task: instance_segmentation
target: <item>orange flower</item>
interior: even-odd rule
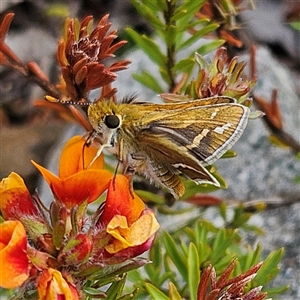
[[[21,286],[28,277],[28,270],[29,264],[26,252],[27,248],[27,242],[26,233],[24,228],[22,224],[18,221],[6,221],[0,224],[0,264],[1,268],[0,275],[0,286],[8,289],[15,288]]]
[[[159,226],[154,214],[151,210],[146,209],[145,205],[141,199],[131,190],[129,181],[124,175],[117,175],[110,183],[105,204],[102,215],[100,216],[99,223],[102,225],[101,228],[105,227],[107,232],[111,237],[111,241],[105,247],[106,251],[112,254],[120,253],[122,251],[126,249],[134,247],[134,252],[132,248],[127,254],[122,252],[122,256],[129,258],[129,252],[135,256],[149,249],[151,245],[155,232],[158,230]],[[146,242],[151,239],[151,244]]]
[[[31,196],[24,183],[23,179],[16,173],[12,172],[7,178],[2,179],[0,186],[0,207],[2,214],[5,219],[19,219],[23,215],[37,215],[39,214],[38,210],[34,204]]]
[[[42,274],[38,279],[38,288],[39,300],[58,300],[62,299],[67,300],[75,300],[79,299],[79,296],[75,286],[66,280],[60,272],[54,269],[50,268],[45,270]]]
[[[37,206],[34,198],[30,194],[25,185],[23,179],[19,175],[15,173],[11,173],[7,178],[2,179],[0,186],[0,209],[3,216],[5,220],[13,219],[18,220],[22,223],[31,239],[35,241],[42,235],[50,232],[50,228],[46,219],[42,211]]]
[[[59,177],[63,179],[68,177],[81,171],[88,169],[90,170],[95,169],[103,169],[104,165],[104,156],[102,155],[95,160],[93,164],[89,166],[90,162],[94,159],[98,150],[97,147],[93,146],[87,147],[85,144],[85,139],[80,136],[75,136],[69,140],[66,144],[62,152],[60,157],[59,168]]]
[[[100,222],[105,226],[107,226],[114,216],[118,215],[125,216],[129,225],[138,219],[142,212],[146,207],[144,203],[133,191],[130,186],[129,180],[124,176],[119,174],[110,181],[108,189],[107,196],[103,212],[101,216]]]
[[[82,203],[86,199],[88,203],[95,201],[107,188],[112,175],[109,171],[102,169],[103,165],[103,156],[101,155],[92,165],[85,169],[91,161],[94,156],[95,158],[98,148],[93,146],[87,147],[85,145],[85,139],[80,136],[76,136],[69,140],[69,141],[64,148],[60,159],[59,170],[59,177],[58,177],[43,167],[34,162],[33,163],[42,174],[52,190],[53,193],[60,202],[64,203],[67,208],[71,208]]]

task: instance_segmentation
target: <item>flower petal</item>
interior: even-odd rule
[[[0,224],[0,265],[3,272],[0,272],[0,286],[8,289],[15,288],[21,286],[28,277],[28,271],[29,264],[26,252],[27,248],[27,242],[26,233],[24,228],[21,222],[17,221],[6,221]]]
[[[7,178],[2,179],[0,186],[0,209],[4,218],[7,219],[19,219],[23,215],[37,216],[39,214],[37,208],[35,207],[30,194],[26,187],[24,182],[22,178],[16,173],[12,172]]]
[[[86,140],[81,136],[75,136],[69,140],[66,144],[64,148],[60,157],[59,170],[59,178],[63,179],[76,173],[85,170],[88,166],[88,170],[95,169],[103,169],[104,163],[104,158],[103,154],[96,159],[94,163],[90,167],[89,165],[96,155],[98,150],[98,148],[92,145],[88,147],[86,145]]]
[[[144,214],[139,218],[129,227],[128,227],[126,219],[124,216],[115,216],[110,222],[107,227],[107,232],[114,237],[113,242],[105,247],[105,248],[109,253],[113,254],[130,247],[138,246],[144,244],[147,240],[151,238],[159,228],[159,224],[157,221],[153,212],[147,209]]]
[[[95,201],[108,187],[109,182],[112,178],[112,174],[108,171],[103,169],[98,170],[96,169],[90,169],[81,171],[75,174],[64,179],[59,178],[49,171],[43,167],[34,162],[32,162],[38,169],[40,171],[52,190],[56,198],[67,206],[67,208],[71,208],[82,203],[85,199],[89,203]]]
[[[103,212],[99,220],[105,227],[112,219],[116,215],[126,216],[127,221],[129,226],[138,219],[142,212],[145,208],[145,204],[133,191],[130,186],[130,182],[124,175],[118,174],[111,180],[109,186],[106,200]]]
[[[42,273],[38,280],[38,288],[39,300],[58,300],[62,299],[67,300],[75,300],[79,299],[78,293],[73,285],[72,285],[65,280],[61,272],[51,268],[49,268]]]
[[[31,159],[32,164],[39,170],[46,181],[50,187],[53,185],[59,185],[61,183],[61,179],[45,168],[38,164],[32,160]]]
[[[62,202],[68,207],[73,207],[80,204],[85,200],[90,203],[98,199],[103,192],[108,188],[108,184],[112,177],[112,175],[109,171],[102,169],[104,170],[90,170],[82,171],[72,176],[62,180],[60,184],[56,186],[52,184],[52,189],[57,198]]]

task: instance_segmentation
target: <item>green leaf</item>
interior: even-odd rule
[[[143,266],[149,262],[147,259],[140,257],[134,259],[125,261],[123,263],[112,265],[107,265],[106,267],[102,268],[99,269],[99,265],[94,267],[95,268],[94,272],[93,279],[98,280],[103,284],[107,284],[104,282],[108,279],[109,280],[115,280],[115,277],[120,275],[121,274],[126,273],[134,269],[136,269]],[[85,272],[84,271],[80,273],[80,276],[85,276]],[[92,268],[88,268],[89,270],[93,270]],[[100,270],[97,272],[95,271]]]
[[[224,257],[226,250],[232,242],[235,232],[236,231],[228,229],[222,228],[218,231],[218,232],[215,238],[215,240],[213,246],[211,258],[212,264],[214,265],[223,257]]]
[[[254,280],[258,285],[262,285],[264,286],[278,274],[279,270],[279,269],[278,265],[284,253],[284,249],[282,247],[281,249],[274,251],[272,251],[264,261],[261,267],[258,271],[256,276]]]
[[[214,40],[198,48],[195,52],[200,53],[198,54],[204,55],[214,50],[215,50],[221,46],[225,43],[225,40],[219,39],[218,40]]]
[[[294,179],[294,181],[296,184],[300,184],[300,175],[298,177],[297,175]]]
[[[163,238],[164,244],[168,255],[177,268],[181,275],[187,283],[188,277],[188,272],[186,262],[186,257],[180,253],[179,249],[181,249],[180,247],[174,240],[169,233],[165,232],[164,231]]]
[[[220,25],[216,23],[213,23],[206,26],[199,30],[183,43],[180,46],[179,44],[178,50],[182,50],[190,46],[200,39],[200,38],[213,31],[217,29]],[[200,53],[202,53],[201,51]]]
[[[232,222],[233,226],[236,228],[242,227],[251,217],[252,215],[251,213],[245,212],[245,209],[243,205],[239,205],[239,206],[235,208],[234,212],[234,216]]]
[[[168,26],[165,32],[165,36],[164,39],[168,47],[169,47],[175,44],[177,39],[177,27],[173,25],[169,25],[171,26]]]
[[[166,56],[162,53],[160,49],[155,42],[145,35],[141,35],[134,30],[130,28],[127,28],[126,31],[127,33],[143,51],[147,54],[150,59],[158,65],[162,67],[166,67]]]
[[[209,232],[211,232],[216,233],[217,231],[216,227],[213,226],[213,224],[206,220],[199,220],[196,224],[195,230],[196,234],[196,243],[197,245],[201,243],[207,243],[208,241],[208,236]]]
[[[176,290],[176,286],[171,282],[169,284],[169,296],[171,300],[182,300],[182,298],[177,289]]]
[[[56,2],[58,3],[54,4],[49,4],[46,9],[46,14],[47,12],[48,17],[56,17],[66,18],[70,16],[70,10],[68,5]]]
[[[130,1],[134,6],[140,15],[143,16],[154,29],[159,32],[159,31],[163,30],[164,26],[166,26],[162,22],[159,16],[159,13],[162,12],[163,8],[162,4],[166,3],[165,2],[164,0],[163,3],[158,3],[161,1],[154,1],[156,0],[148,1],[143,1],[145,2],[134,0],[130,0]]]
[[[122,276],[121,280],[117,281],[112,284],[111,285],[106,292],[106,298],[104,299],[110,300],[114,300],[119,298],[120,297],[121,297],[125,284],[126,280],[126,275],[125,275],[123,276]]]
[[[173,263],[170,259],[168,255],[166,255],[168,254],[164,255],[164,261],[163,265],[165,272],[166,273],[170,274],[169,277],[169,282],[171,281],[175,283],[176,283],[176,275],[174,271],[174,267]]]
[[[264,234],[264,230],[259,227],[255,225],[245,224],[244,223],[242,227],[245,231],[254,233],[259,236],[265,235]],[[260,211],[263,209],[258,208],[257,212],[258,211]]]
[[[203,243],[201,242],[197,248],[198,248],[199,258],[200,265],[207,262],[207,261],[211,255],[211,247],[207,243]]]
[[[143,199],[144,202],[151,202],[157,204],[161,204],[159,205],[165,204],[166,201],[164,197],[158,195],[148,191],[142,190],[135,190],[135,192],[139,197]]]
[[[140,283],[138,282],[143,282],[144,279],[141,274],[137,269],[133,270],[132,270],[127,273],[128,280],[130,280],[131,282]]]
[[[94,296],[95,298],[95,296],[99,298],[103,298],[107,296],[106,295],[104,292],[102,292],[95,288],[89,287],[83,287],[83,289],[84,293],[85,293],[90,296]]]
[[[219,207],[219,211],[221,216],[226,223],[227,221],[227,206],[225,202],[222,202]]]
[[[171,82],[170,79],[169,74],[167,70],[167,68],[163,67],[159,67],[159,72],[162,78],[166,83],[169,86]]]
[[[137,288],[133,291],[132,291],[129,293],[118,298],[118,300],[128,300],[139,299],[137,298],[140,293],[140,289]]]
[[[235,276],[237,276],[247,271],[253,266],[260,262],[261,261],[262,245],[259,243],[258,243],[254,251],[248,244],[247,249],[246,247],[247,251],[246,254],[239,256],[237,263],[238,268],[235,269]]]
[[[268,297],[268,299],[272,299],[272,295],[276,295],[284,293],[291,287],[287,285],[285,286],[283,286],[267,289]],[[278,299],[276,296],[274,299]]]
[[[232,158],[237,156],[236,152],[234,150],[230,149],[228,150],[223,154],[221,158]]]
[[[264,116],[264,113],[262,111],[256,110],[255,111],[251,111],[249,115],[249,119],[255,119],[260,118]]]
[[[143,2],[145,6],[150,7],[148,8],[152,10],[153,11],[157,11],[155,12],[159,11],[160,12],[167,9],[166,1],[164,0],[163,1],[159,0],[145,1],[140,1],[140,0],[137,2]]]
[[[198,193],[208,193],[216,191],[220,189],[220,188],[214,185],[210,184],[198,184],[191,180],[185,179],[186,180],[183,179],[182,181],[186,189],[185,193],[182,197],[181,199],[187,199],[193,196]],[[219,178],[216,179],[219,181]],[[216,174],[213,175],[216,177],[218,177],[214,175]]]
[[[300,31],[300,22],[299,21],[297,22],[291,22],[290,25],[295,29]]]
[[[261,258],[262,250],[262,244],[258,243],[254,251],[249,249],[248,251],[249,255],[247,255],[248,259],[247,258],[246,264],[244,270],[245,271],[251,268],[251,267],[259,262]]]
[[[193,300],[197,300],[197,294],[198,286],[200,278],[200,266],[198,252],[196,247],[194,243],[190,243],[188,250],[188,283],[190,295],[190,299]]]
[[[155,77],[149,73],[145,71],[142,71],[141,74],[133,74],[132,77],[153,91],[157,93],[162,93],[163,91],[163,89],[159,84]]]
[[[61,247],[63,239],[65,235],[66,223],[65,225],[64,221],[60,220],[55,223],[53,227],[53,243],[56,248],[57,249],[59,249]]]
[[[166,280],[168,280],[172,277],[173,273],[168,271],[169,270],[164,270],[164,272],[162,272],[162,268],[164,261],[164,256],[162,252],[162,248],[163,246],[160,237],[157,237],[157,238],[154,243],[150,249],[149,259],[150,258],[152,262],[152,263],[145,266],[144,270],[145,270],[151,282],[155,283],[156,286],[162,286]]]
[[[188,31],[190,29],[198,30],[196,29],[199,27],[203,27],[205,25],[209,24],[210,20],[209,18],[203,18],[199,19],[196,19],[198,20],[188,23],[184,24],[182,27],[178,28],[177,27],[177,32],[180,33]],[[179,43],[176,44],[179,45]]]
[[[217,274],[219,269],[219,272],[223,272],[228,266],[232,261],[233,260],[236,258],[237,254],[237,253],[232,252],[227,254],[227,253],[223,255],[222,259],[216,264],[214,266],[217,271],[216,270]]]
[[[173,21],[177,21],[177,25],[179,29],[180,28],[190,22],[190,21],[200,9],[205,1],[206,0],[199,0],[195,1],[185,0],[183,4],[181,5],[176,9],[174,14],[171,19]]]
[[[149,251],[149,257],[152,262],[152,264],[154,268],[158,268],[162,266],[163,262],[163,255],[161,250],[163,245],[162,244],[161,239],[160,241],[159,237],[158,237],[153,244]]]
[[[150,295],[152,296],[152,299],[169,300],[171,299],[168,297],[162,292],[154,286],[153,285],[149,283],[145,283],[145,287]]]
[[[189,57],[191,58],[186,58],[179,61],[174,65],[173,69],[174,71],[178,71],[185,72],[189,74],[195,66],[195,62],[194,58]]]

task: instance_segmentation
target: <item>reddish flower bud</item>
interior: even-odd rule
[[[84,263],[89,256],[91,251],[91,244],[90,237],[85,234],[81,233],[80,233],[74,237],[69,239],[67,243],[63,248],[60,253],[58,257],[59,262],[63,265],[74,265],[78,266],[80,264]]]

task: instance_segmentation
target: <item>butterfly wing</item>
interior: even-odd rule
[[[243,132],[248,120],[249,110],[247,107],[237,104],[218,104],[211,106],[192,107],[176,111],[166,111],[157,113],[158,116],[150,116],[151,119],[143,123],[148,125],[140,131],[140,135],[137,138],[140,144],[149,143],[149,139],[153,141],[155,147],[166,154],[177,153],[179,155],[172,155],[167,159],[173,163],[180,163],[181,156],[186,156],[202,165],[211,164],[223,155],[239,138]]]
[[[174,194],[181,196],[185,191],[178,174],[183,174],[198,183],[208,183],[219,186],[218,181],[206,170],[205,166],[211,164],[223,155],[237,140],[241,135],[247,123],[249,112],[249,108],[236,103],[234,99],[227,97],[212,97],[214,98],[201,99],[184,103],[162,104],[133,103],[119,106],[122,124],[118,135],[124,147],[120,147],[131,157],[133,152],[141,156],[141,162],[147,162],[139,164],[136,160],[131,163],[138,165],[135,169],[138,173],[142,173],[167,187]]]

